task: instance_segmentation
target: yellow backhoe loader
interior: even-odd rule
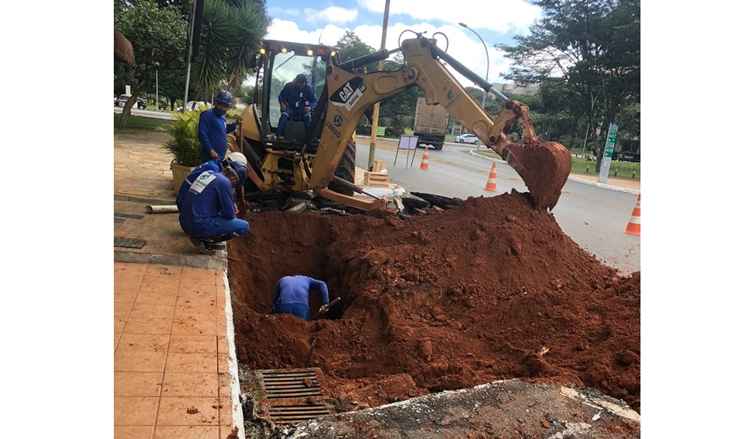
[[[369,113],[373,104],[415,86],[423,91],[428,104],[441,104],[452,116],[504,159],[519,173],[529,190],[537,208],[552,209],[557,202],[571,169],[570,152],[559,143],[540,141],[536,136],[525,106],[509,99],[440,48],[436,39],[417,34],[416,38],[404,39],[396,50],[383,50],[338,64],[335,49],[331,47],[270,40],[264,40],[256,61],[257,74],[255,103],[247,107],[241,117],[241,130],[230,142],[230,148],[243,152],[248,158],[248,189],[252,191],[311,191],[319,196],[347,206],[365,210],[385,208],[385,201],[351,196],[362,189],[353,184],[354,174],[355,145],[352,136],[361,117]],[[306,131],[303,122],[289,121],[283,140],[276,136],[276,127],[281,114],[278,97],[282,87],[300,73],[307,75],[319,100],[312,113],[312,127]],[[447,68],[446,64],[482,88],[506,102],[504,109],[494,120],[481,109]],[[397,70],[366,72],[364,67],[384,60],[396,52],[403,54],[404,64]],[[510,142],[509,133],[516,121],[522,127],[521,143]]]

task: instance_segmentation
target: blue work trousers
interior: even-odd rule
[[[249,231],[249,223],[241,218],[228,219],[217,216],[218,217],[205,218],[201,219],[186,227],[186,225],[181,223],[183,230],[190,236],[198,239],[209,240],[215,242],[220,242],[228,240],[236,236],[246,235]]]
[[[288,112],[283,112],[280,117],[277,129],[277,136],[284,136],[285,131],[287,124],[290,119],[296,121],[303,120],[306,132],[306,134],[309,130],[311,125],[311,112],[303,112],[305,113],[295,112],[291,113],[291,117]]]
[[[287,304],[281,303],[283,304],[274,304],[272,312],[276,314],[291,314],[301,319],[305,320],[309,320],[310,316],[310,310],[308,305],[300,303],[293,303]]]

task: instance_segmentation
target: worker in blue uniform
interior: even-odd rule
[[[249,233],[249,222],[236,217],[238,211],[235,202],[235,188],[239,188],[243,184],[247,170],[247,160],[244,155],[238,152],[231,152],[225,161],[212,160],[202,164],[192,171],[182,184],[177,197],[180,224],[184,232],[189,235],[194,245],[203,253],[211,254],[215,250],[223,247],[221,243],[235,237]]]
[[[293,81],[286,84],[280,93],[278,99],[280,105],[281,113],[277,129],[277,136],[283,137],[289,120],[299,121],[303,121],[307,133],[311,125],[311,112],[317,101],[313,89],[307,82],[307,77],[303,74],[298,74]]]
[[[310,320],[310,292],[313,288],[318,290],[323,304],[323,309],[329,302],[329,297],[327,284],[323,281],[302,275],[296,275],[292,276],[285,276],[280,279],[276,286],[272,312],[280,314],[292,314],[299,318],[306,320]]]
[[[198,129],[198,136],[201,147],[200,150],[200,159],[202,163],[212,160],[223,160],[227,151],[227,134],[232,132],[236,129],[237,123],[226,124],[225,116],[227,112],[231,107],[233,98],[229,92],[221,90],[215,97],[213,107],[204,111],[200,114]]]

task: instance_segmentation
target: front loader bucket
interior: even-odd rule
[[[571,156],[569,151],[561,144],[554,142],[539,142],[535,141],[527,144],[511,143],[504,150],[502,156],[519,174],[529,190],[536,208],[552,210],[560,197],[563,187],[571,171]]]

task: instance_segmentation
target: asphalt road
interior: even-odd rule
[[[597,256],[600,260],[624,273],[640,270],[640,239],[623,233],[636,201],[636,195],[607,189],[569,180],[563,189],[563,193],[553,213],[563,230],[582,247]],[[376,159],[384,160],[392,180],[410,191],[426,192],[462,198],[472,196],[493,195],[483,191],[491,165],[489,160],[474,156],[467,152],[475,147],[448,144],[442,151],[430,150],[429,171],[423,171],[418,168],[423,150],[419,148],[412,167],[408,167],[403,150],[399,153],[398,162],[394,167],[395,150],[388,148],[377,148]],[[513,188],[522,192],[528,191],[523,182],[511,167],[500,161],[497,165],[497,193],[509,192]],[[369,145],[360,140],[357,145],[357,165],[363,168],[367,167]]]

